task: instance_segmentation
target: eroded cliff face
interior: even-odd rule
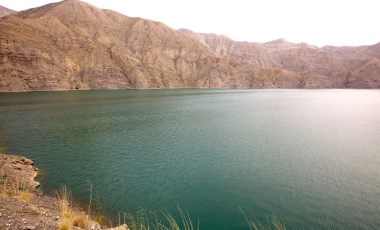
[[[202,63],[212,62],[216,57],[197,41],[193,41],[160,23],[138,18],[130,18],[108,10],[101,10],[79,1],[71,1],[56,3],[33,9],[2,19],[0,23],[0,61],[1,65],[0,74],[1,78],[0,87],[4,90],[54,90],[77,89],[128,88],[185,87],[194,84],[197,75],[197,62]]]
[[[276,77],[277,81],[274,82],[273,87],[286,88],[300,87],[303,88],[380,88],[380,69],[379,67],[380,43],[371,46],[353,47],[340,47],[326,46],[321,48],[303,43],[296,44],[288,42],[284,39],[280,39],[265,43],[241,42],[234,41],[224,36],[209,34],[200,34],[184,29],[180,29],[179,31],[197,39],[212,50],[218,57],[226,58],[230,62],[247,63],[260,69],[265,69],[280,70],[282,74]]]
[[[102,10],[77,0],[66,0],[6,16],[0,19],[0,91],[60,90],[81,89],[171,88],[188,87],[233,88],[328,88],[333,87],[380,88],[378,45],[356,48],[319,48],[303,44],[294,44],[281,40],[263,44],[233,41],[225,37],[209,34],[199,34],[186,30],[176,31],[158,22],[137,18],[131,18],[109,10]]]

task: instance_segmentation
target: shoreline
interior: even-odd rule
[[[78,89],[58,89],[26,90],[20,90],[4,91],[0,90],[0,93],[22,93],[45,92],[65,92],[88,91],[125,91],[148,90],[186,90],[186,89],[190,90],[194,89],[205,90],[380,90],[380,88],[364,88],[366,87],[358,88],[347,88],[349,87],[341,88],[333,88],[335,87],[327,88],[312,87],[308,88],[287,88],[265,87],[261,87],[255,88],[243,87],[239,88],[231,87],[211,88],[205,87],[178,87],[172,88],[167,88],[102,88],[96,89],[98,88]]]
[[[44,195],[40,189],[40,184],[36,179],[39,170],[34,165],[32,160],[22,156],[5,153],[0,150],[0,229],[27,229],[31,230],[44,229],[48,230],[55,229],[73,229],[78,230],[82,229],[89,230],[129,230],[128,226],[124,224],[114,228],[102,228],[98,222],[94,221],[84,208],[73,202],[70,193],[65,197],[70,210],[72,221],[63,215],[62,206],[62,191],[55,197],[51,195]],[[80,218],[80,222],[76,222],[75,218]],[[69,223],[62,227],[64,222]]]

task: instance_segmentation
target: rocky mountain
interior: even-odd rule
[[[131,18],[110,10],[103,10],[78,0],[66,0],[13,14],[0,18],[0,91],[60,90],[81,89],[169,88],[184,87],[243,88],[380,88],[379,44],[361,47],[326,47],[320,48],[305,44],[293,44],[282,39],[266,43],[236,42],[224,36],[209,34],[201,34],[185,30],[176,31],[159,22],[138,18]]]
[[[9,9],[0,5],[0,17],[2,17],[16,12],[16,11]]]
[[[301,74],[303,78],[299,79],[298,85],[288,85],[282,86],[275,84],[278,87],[324,88],[380,88],[380,43],[371,46],[351,47],[341,47],[327,46],[320,48],[304,43],[294,44],[281,39],[265,43],[242,42],[234,41],[224,36],[209,34],[200,34],[184,29],[180,29],[179,31],[197,39],[207,46],[216,54],[220,57],[225,58],[230,62],[246,62],[259,68],[264,69],[273,69],[291,71]]]

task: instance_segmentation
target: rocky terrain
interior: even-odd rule
[[[287,87],[302,88],[380,88],[380,43],[371,46],[353,47],[341,47],[327,46],[320,48],[304,43],[297,44],[288,42],[284,39],[280,39],[265,43],[241,42],[234,41],[226,37],[212,34],[200,34],[184,29],[178,30],[197,39],[212,50],[218,57],[227,59],[229,63],[247,63],[260,69],[270,69],[281,70],[284,76],[281,82],[281,77],[277,77],[272,87],[289,88]],[[302,75],[297,79],[293,77],[298,75],[297,73]]]
[[[73,221],[74,226],[69,225],[63,226],[62,224],[66,219],[62,215],[62,211],[60,207],[60,200],[56,197],[45,196],[38,188],[40,184],[34,180],[39,170],[33,166],[33,161],[24,157],[12,155],[4,154],[0,151],[0,229],[5,230],[38,230],[67,229],[79,230],[86,229],[96,230],[101,229],[100,225],[96,222],[91,220],[85,212],[78,206],[74,205],[70,205],[70,211],[73,217],[82,217],[81,222],[77,221]],[[115,228],[110,228],[107,230],[127,230],[128,228],[125,224]]]
[[[299,44],[290,43],[282,39],[266,43],[236,42],[224,36],[197,33],[184,29],[176,31],[159,22],[138,18],[131,18],[110,10],[103,10],[78,0],[66,0],[5,16],[0,19],[0,91],[68,90],[77,89],[107,89],[196,87],[207,88],[380,88],[380,43],[371,46],[353,47],[336,47],[328,46],[320,48],[303,43]]]

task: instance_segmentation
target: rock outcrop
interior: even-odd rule
[[[264,43],[237,42],[223,36],[195,33],[188,30],[174,30],[159,22],[138,18],[131,18],[110,10],[103,10],[77,0],[68,0],[12,14],[0,19],[0,91],[66,90],[77,89],[106,89],[195,87],[212,88],[380,88],[379,45],[360,47],[327,47],[319,48],[305,44],[295,44],[282,40]]]
[[[40,183],[34,180],[37,174],[38,169],[33,166],[33,161],[27,158],[20,156],[4,154],[0,148],[0,229],[53,229],[102,230],[129,230],[128,226],[124,224],[114,228],[103,228],[96,222],[92,220],[86,214],[81,207],[74,205],[69,200],[70,206],[70,216],[69,225],[60,225],[67,217],[61,216],[60,207],[61,200],[57,197],[51,197],[43,195],[41,191],[36,190]],[[80,224],[79,221],[74,221],[76,217],[82,217]]]
[[[33,191],[39,186],[39,182],[34,180],[38,173],[38,169],[33,166],[33,161],[24,157],[12,155],[6,155],[0,153],[0,184],[6,182],[13,185],[17,185],[17,189],[28,190]]]

